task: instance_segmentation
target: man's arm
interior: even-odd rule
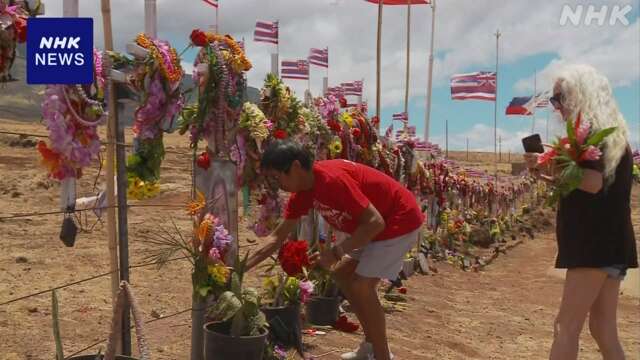
[[[272,234],[268,236],[268,243],[251,256],[247,263],[247,270],[251,269],[259,264],[269,257],[279,249],[292,231],[295,229],[298,219],[284,219],[277,227]]]
[[[359,218],[359,222],[358,226],[350,238],[342,243],[341,246],[343,252],[348,253],[354,250],[365,246],[369,243],[379,234],[384,230],[386,225],[384,220],[376,208],[371,203],[369,206],[363,210]]]

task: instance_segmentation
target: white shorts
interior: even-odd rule
[[[356,271],[358,275],[369,278],[376,278],[394,280],[397,278],[402,268],[405,254],[418,244],[418,238],[420,227],[410,233],[394,238],[382,241],[373,241],[363,248],[357,249],[347,254],[351,258],[359,262]],[[342,233],[336,232],[337,241],[340,243],[345,240],[348,235]]]

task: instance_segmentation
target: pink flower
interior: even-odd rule
[[[307,281],[301,281],[299,286],[300,288],[300,293],[301,301],[302,303],[306,303],[310,298],[312,293],[313,293],[314,287],[313,283],[311,281],[305,280]]]
[[[589,134],[590,130],[590,125],[588,121],[584,120],[580,123],[580,124],[576,132],[576,138],[578,145],[583,145]]]
[[[596,147],[592,145],[591,145],[587,147],[587,148],[581,155],[579,159],[579,161],[594,161],[599,160],[602,154],[602,152]]]
[[[546,164],[557,156],[557,153],[555,149],[551,149],[539,156],[537,161],[538,165],[544,165]]]
[[[209,258],[214,262],[221,260],[221,255],[218,249],[214,247],[212,247],[209,252]]]

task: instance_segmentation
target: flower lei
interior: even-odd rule
[[[94,82],[91,86],[73,85],[48,85],[45,91],[45,98],[42,104],[43,121],[49,131],[49,144],[43,141],[38,142],[37,149],[42,157],[42,163],[48,170],[50,177],[60,180],[71,178],[80,178],[82,174],[82,168],[90,165],[91,161],[97,158],[100,150],[100,142],[96,127],[103,122],[106,114],[103,109],[105,76],[102,61],[102,53],[94,49]],[[91,95],[86,94],[88,90]]]
[[[28,13],[18,6],[8,6],[0,1],[0,82],[8,81],[12,79],[10,72],[12,66],[15,59],[16,51],[16,43],[24,43],[26,40],[26,28]]]
[[[191,45],[201,47],[194,64],[193,79],[199,91],[197,103],[186,107],[182,114],[179,122],[180,134],[190,133],[191,146],[195,147],[201,139],[207,139],[209,148],[217,158],[229,158],[234,151],[237,159],[239,148],[232,149],[236,138],[236,129],[241,110],[243,93],[246,86],[243,72],[247,71],[251,68],[251,64],[238,44],[232,37],[203,32],[199,30],[194,30],[191,35]]]
[[[135,119],[133,127],[134,137],[134,151],[127,159],[128,181],[128,196],[138,200],[155,196],[159,191],[160,166],[164,157],[163,130],[170,130],[174,119],[183,106],[183,97],[179,88],[184,73],[175,50],[167,42],[150,38],[144,34],[139,34],[136,39],[136,43],[148,51],[148,57],[143,61],[134,63],[136,67],[136,75],[132,86],[142,93],[142,102],[135,111]]]

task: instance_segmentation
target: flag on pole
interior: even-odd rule
[[[408,5],[408,0],[383,0],[383,5]],[[411,0],[411,4],[413,5],[430,4],[430,0]],[[380,0],[365,0],[368,2],[378,4],[380,3]]]
[[[386,129],[384,137],[388,139],[392,136],[393,132],[393,123]]]
[[[309,79],[309,64],[307,60],[301,60],[293,61],[283,60],[281,63],[281,77],[284,79],[307,80]]]
[[[407,126],[405,132],[405,129],[401,129],[397,130],[396,135],[396,140],[399,140],[407,136],[410,140],[411,139],[415,138],[416,134],[416,127],[414,126]]]
[[[342,83],[341,86],[342,87],[344,91],[344,95],[362,96],[363,90],[363,82],[361,81],[353,81],[355,82],[346,83]]]
[[[316,65],[320,67],[329,68],[328,48],[322,49],[311,48],[310,50],[309,61],[310,64]]]
[[[254,41],[259,42],[264,42],[274,44],[278,44],[278,34],[279,26],[278,22],[270,22],[257,20],[256,27],[254,33]]]
[[[473,72],[475,73],[461,74],[454,74],[451,80],[451,91],[452,99],[457,100],[465,100],[472,99],[479,100],[496,101],[496,72]]]
[[[400,113],[395,113],[392,115],[392,119],[395,121],[397,121],[408,122],[409,118],[408,117],[408,113],[406,112],[402,112]]]
[[[219,4],[218,5],[218,0],[203,0],[205,3],[209,5],[215,7],[213,8],[218,8]]]
[[[514,97],[509,104],[506,109],[505,114],[508,115],[522,115],[526,116],[528,115],[532,115],[532,113],[526,106],[532,99],[531,95],[526,97]]]
[[[327,95],[332,95],[338,98],[340,98],[344,97],[344,90],[341,86],[338,86],[334,87],[328,87],[327,90]]]
[[[545,92],[539,93],[535,96],[533,100],[534,102],[533,106],[536,108],[545,108],[550,106],[549,98],[552,96],[552,90],[546,90]]]

